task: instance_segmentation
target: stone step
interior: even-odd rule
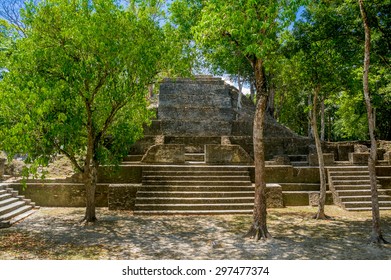
[[[154,175],[151,175],[147,176],[143,176],[143,182],[158,181],[168,182],[177,181],[186,181],[190,182],[199,181],[205,181],[203,182],[210,181],[246,181],[246,182],[250,181],[250,177],[248,176],[227,176],[229,175],[221,176],[196,176],[192,175],[188,176],[186,175],[170,176],[158,175],[160,176]]]
[[[141,161],[141,160],[143,157],[143,155],[128,155],[124,157],[123,160],[123,161],[128,162],[136,162]]]
[[[344,203],[344,202],[361,201],[371,201],[371,196],[340,196],[340,200]],[[383,202],[387,201],[391,201],[391,196],[385,195],[379,195],[378,197],[379,201],[383,201]]]
[[[334,186],[341,185],[370,185],[370,180],[333,180],[333,184]]]
[[[307,161],[291,161],[291,165],[296,166],[309,166],[309,162]]]
[[[330,175],[334,182],[335,181],[367,181],[369,180],[369,176],[367,175],[334,175]]]
[[[3,200],[0,200],[0,208],[18,201],[22,201],[18,198],[16,197],[12,197],[12,196],[8,198]]]
[[[347,211],[372,211],[372,207],[358,207],[356,208],[352,207],[350,208],[346,208]],[[379,210],[391,210],[391,207],[379,207]]]
[[[282,190],[283,191],[319,191],[320,187],[320,184],[318,183],[312,184],[314,183],[279,183],[280,186],[281,184]]]
[[[337,191],[338,196],[370,196],[371,194],[371,190],[340,190],[342,191]],[[387,194],[386,190],[380,189],[378,189],[378,195],[387,195]]]
[[[289,158],[291,162],[307,162],[308,160],[308,156],[306,155],[288,155]]]
[[[139,204],[135,203],[135,211],[142,210],[147,211],[168,210],[252,210],[254,206],[254,203],[237,203],[233,204],[231,203],[223,204],[225,203],[207,204]]]
[[[136,194],[138,198],[151,197],[157,197],[164,198],[162,197],[183,198],[202,198],[225,197],[250,197],[254,198],[254,190],[252,191],[228,191],[224,192],[214,191],[162,191],[140,191]]]
[[[350,202],[345,202],[343,203],[345,208],[347,209],[352,208],[370,208],[372,205],[371,201],[352,201]],[[391,207],[391,201],[379,201],[379,207]]]
[[[249,209],[247,210],[150,210],[146,211],[140,210],[135,210],[134,213],[136,215],[226,215],[239,214],[246,215],[251,214],[253,213],[253,209]]]
[[[250,203],[250,204],[254,202],[254,197],[206,197],[147,197],[138,197],[136,201],[136,205],[178,205],[191,205],[193,206],[206,204],[211,205],[223,204],[230,205],[242,204],[246,203]]]
[[[371,188],[371,186],[369,185],[338,185],[334,187],[336,188],[334,189],[339,190],[370,190]],[[378,189],[380,189],[380,187],[382,186],[378,185]]]
[[[0,217],[5,216],[6,214],[11,212],[21,207],[26,205],[24,201],[17,201],[10,204],[6,205],[2,207],[0,207]]]
[[[185,153],[185,161],[190,162],[204,162],[205,160],[205,154],[203,153]]]
[[[357,176],[355,175],[362,176],[369,176],[369,171],[364,171],[365,170],[361,171],[329,171],[329,174],[332,176]]]
[[[209,185],[195,185],[191,186],[187,185],[144,185],[140,187],[139,191],[152,192],[158,191],[165,192],[193,192],[197,191],[198,192],[209,192],[207,191],[216,192],[223,192],[246,191],[254,191],[254,187],[251,185],[242,186],[234,185],[230,186],[224,185]]]
[[[33,209],[33,207],[29,205],[25,205],[23,206],[18,208],[5,214],[0,216],[0,220],[2,224],[3,222],[3,226],[9,224],[9,226],[16,221],[21,220],[17,218],[18,216],[23,214]],[[18,218],[24,218],[24,216],[20,217]]]
[[[342,166],[327,167],[328,172],[368,172],[369,174],[368,167],[369,166],[350,166],[340,165]],[[338,163],[338,161],[335,162]],[[340,162],[340,163],[344,164],[341,162]]]
[[[248,167],[244,166],[227,166],[205,165],[163,165],[161,166],[149,166],[143,167],[143,171],[153,171],[151,172],[160,171],[169,171],[171,172],[176,171],[174,172],[183,171],[205,171],[209,172],[216,171],[230,171],[228,172],[237,171],[249,171]]]
[[[245,181],[201,181],[203,180],[195,181],[196,180],[190,181],[179,181],[181,180],[173,181],[172,181],[150,180],[143,180],[143,185],[161,185],[182,186],[247,186],[251,185],[251,182]]]
[[[155,176],[153,175],[160,176],[172,176],[170,177],[177,176],[248,176],[248,171],[238,171],[234,170],[236,171],[143,171],[143,176]]]
[[[0,201],[7,199],[11,197],[12,197],[12,195],[4,190],[4,193],[0,193]]]

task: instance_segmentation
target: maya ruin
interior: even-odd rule
[[[254,175],[252,137],[252,123],[255,106],[243,96],[241,109],[237,111],[238,90],[221,79],[210,76],[198,76],[193,79],[166,79],[160,84],[159,99],[156,117],[149,127],[145,127],[144,137],[135,144],[128,155],[118,167],[104,166],[99,169],[96,196],[97,207],[106,207],[110,210],[130,210],[136,215],[213,214],[252,214],[254,200]],[[319,195],[319,173],[313,140],[297,135],[271,118],[267,117],[265,136],[267,199],[268,207],[302,206],[307,205],[317,206]],[[3,179],[0,185],[0,226],[5,227],[33,213],[40,207],[85,207],[84,187],[77,176],[61,179],[28,180],[26,189],[20,181],[7,181],[8,175],[4,173],[5,160],[0,160],[0,175]],[[322,143],[327,172],[327,204],[334,204],[348,211],[365,211],[371,209],[371,203],[368,168],[368,148],[365,143],[351,142]],[[391,151],[380,146],[378,150],[377,174],[380,209],[391,209]]]

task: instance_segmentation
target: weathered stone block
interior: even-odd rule
[[[221,139],[221,145],[230,145],[232,144],[228,136],[222,136]]]
[[[277,155],[276,157],[275,155],[271,163],[273,165],[290,165],[291,163],[291,162],[288,156],[286,155]]]
[[[361,153],[350,153],[349,156],[349,161],[351,164],[358,165],[367,165],[368,163],[369,154],[368,152],[365,152]]]
[[[127,210],[131,211],[134,210],[135,203],[137,191],[141,185],[139,184],[110,184],[108,190],[108,206],[109,210]]]
[[[185,146],[178,144],[166,144],[164,145],[155,145],[151,147],[146,153],[141,161],[141,162],[145,163],[166,164],[185,164]]]
[[[334,165],[335,163],[334,158],[334,154],[332,153],[325,153],[323,154],[324,164],[327,166]],[[308,159],[310,167],[311,166],[317,166],[319,165],[318,161],[318,157],[317,154],[309,154]]]
[[[387,152],[385,152],[383,157],[385,161],[387,161],[388,164],[391,165],[391,152],[389,151]]]
[[[0,158],[0,180],[4,174],[5,166],[6,159],[4,158]]]
[[[249,165],[253,164],[253,160],[247,153],[243,148],[238,145],[205,145],[205,160],[207,164],[240,164]]]
[[[281,185],[277,184],[267,184],[266,191],[266,195],[267,207],[270,208],[283,208],[284,206],[283,200],[282,189]]]
[[[365,145],[359,144],[354,144],[354,153],[367,153],[369,152],[369,148]]]
[[[98,170],[98,182],[101,183],[140,183],[142,180],[142,166],[135,164],[137,165],[130,165],[108,166],[100,166]]]
[[[24,195],[36,203],[36,205],[47,207],[85,207],[86,203],[85,187],[84,184],[76,183],[50,183],[47,182],[43,183],[27,183],[27,187],[20,183],[13,183],[8,185],[18,191],[20,195]],[[97,184],[95,195],[96,203],[95,201],[96,207],[108,207],[108,184]]]
[[[318,191],[308,192],[309,201],[309,205],[315,207],[317,207],[319,204],[320,192]],[[331,192],[327,192],[326,195],[326,199],[325,203],[326,205],[330,205],[334,204],[333,201],[332,193]]]
[[[317,192],[309,192],[308,197],[309,195],[309,205],[314,207],[318,206],[319,202],[319,196],[320,198],[319,192],[315,191]]]

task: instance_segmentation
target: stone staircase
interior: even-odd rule
[[[8,188],[4,185],[0,185],[0,228],[4,228],[9,227],[13,224],[21,220],[34,213],[39,207],[35,206],[35,203],[28,199],[23,196],[18,195],[18,191],[13,190],[12,188]]]
[[[328,167],[328,173],[329,187],[333,194],[333,199],[335,204],[349,211],[370,211],[372,206],[371,201],[371,191],[369,173],[367,166],[353,166],[349,167]],[[379,206],[381,210],[391,210],[391,196],[387,194],[387,190],[381,188],[381,184],[378,184],[378,188]]]
[[[251,214],[253,210],[254,196],[254,189],[250,180],[249,173],[247,167],[241,166],[216,166],[194,165],[154,166],[144,168],[142,187],[138,190],[136,200],[134,214],[138,215],[197,214]]]

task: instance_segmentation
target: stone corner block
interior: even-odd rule
[[[277,184],[267,184],[266,189],[266,195],[267,207],[270,208],[284,208],[283,197],[282,193],[282,189],[281,185]]]

